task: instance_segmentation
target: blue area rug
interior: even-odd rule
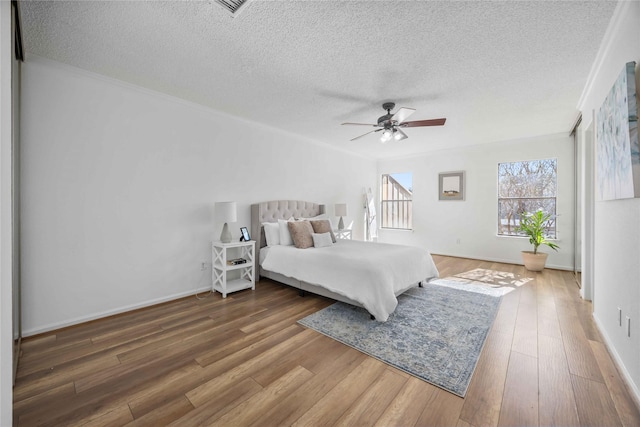
[[[373,321],[365,309],[338,302],[318,312],[299,320],[300,324],[315,330],[456,395],[464,397],[486,338],[494,320],[500,303],[502,293],[481,284],[443,279],[437,279],[421,288],[413,288],[398,298],[399,305],[386,323]]]

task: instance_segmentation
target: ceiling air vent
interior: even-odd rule
[[[226,10],[234,17],[238,15],[240,11],[244,9],[244,7],[250,0],[215,0],[215,4],[216,3],[220,5]]]

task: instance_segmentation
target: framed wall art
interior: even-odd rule
[[[459,171],[457,172],[449,172],[439,173],[439,200],[465,200],[465,175],[464,171]]]
[[[598,200],[610,200],[640,197],[640,153],[638,137],[638,118],[637,91],[635,79],[635,62],[629,62],[623,68],[597,114],[597,137],[596,148],[597,152],[596,169],[596,192]]]

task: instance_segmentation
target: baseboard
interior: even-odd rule
[[[603,338],[605,346],[614,360],[618,372],[622,374],[623,379],[631,393],[636,405],[640,408],[640,389],[629,374],[622,360],[616,350],[601,323],[594,312],[593,318],[596,325]]]
[[[202,292],[211,290],[210,286],[205,287],[155,299],[110,310],[88,316],[83,316],[71,319],[61,322],[48,324],[41,327],[22,331],[22,337],[27,337],[49,332],[71,326],[111,316],[134,310],[143,308],[178,299],[190,296]]]

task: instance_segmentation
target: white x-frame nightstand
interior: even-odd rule
[[[255,241],[246,241],[242,242],[234,242],[226,244],[219,242],[213,242],[212,247],[212,289],[221,293],[224,299],[230,293],[245,289],[255,289]],[[229,265],[227,261],[237,258],[243,258],[247,260],[245,264]]]
[[[344,229],[340,230],[337,229],[333,230],[336,239],[346,239],[351,240],[352,238],[352,230],[350,229]]]

